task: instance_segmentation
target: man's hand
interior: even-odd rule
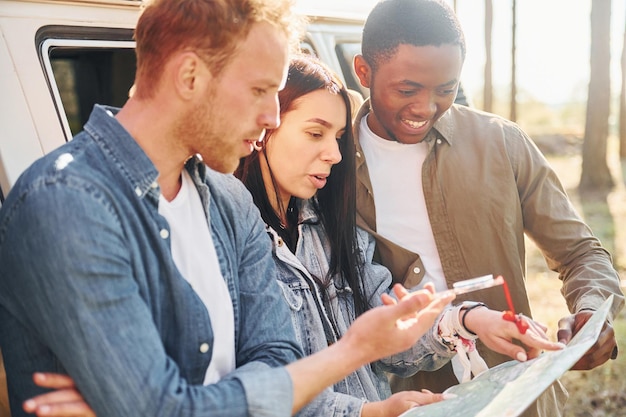
[[[613,328],[608,322],[605,322],[597,341],[571,369],[574,370],[589,370],[603,364],[609,359],[615,359],[618,353],[616,340]],[[575,314],[560,319],[558,323],[559,329],[557,333],[557,337],[560,342],[567,344],[571,339],[593,315],[593,311],[582,311]]]
[[[384,305],[370,310],[360,316],[350,327],[347,332],[342,338],[343,342],[352,344],[356,352],[367,357],[364,364],[408,349],[420,339],[432,326],[435,320],[447,304],[454,299],[454,294],[448,294],[444,297],[435,297],[434,292],[434,287],[430,285],[419,291],[409,292],[401,284],[396,284],[393,289],[394,293],[398,300],[386,294],[382,294],[382,301]]]
[[[23,408],[26,412],[35,414],[39,417],[95,417],[95,414],[75,387],[74,382],[69,376],[60,374],[48,373],[34,373],[33,378],[35,384],[41,387],[55,389],[55,390],[32,398],[24,402]]]
[[[365,364],[408,349],[420,339],[432,326],[435,320],[447,304],[454,299],[454,293],[439,297],[434,295],[432,286],[422,290],[410,293],[397,283],[393,290],[399,301],[384,293],[382,297],[383,306],[372,308],[358,317],[339,340],[328,347],[309,356],[287,365],[286,369],[291,378],[294,389],[292,413],[294,414],[326,387],[335,383]]]

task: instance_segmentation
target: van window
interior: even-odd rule
[[[80,131],[87,120],[95,103],[112,105],[121,108],[128,96],[128,92],[134,81],[135,67],[135,55],[133,49],[110,48],[66,47],[57,47],[50,53],[50,64],[61,102],[72,136]]]
[[[331,68],[342,75],[347,88],[354,90],[360,93],[365,97],[369,97],[369,90],[361,86],[353,68],[353,59],[356,54],[360,53],[361,47],[360,42],[340,42],[335,38],[336,43],[334,49],[339,67],[334,69],[330,62],[326,62]],[[328,61],[328,57],[323,57],[319,55],[311,40],[305,39],[300,44],[300,52],[313,55],[324,61]],[[335,61],[331,57],[330,61]]]
[[[354,70],[353,62],[354,56],[361,52],[361,44],[358,42],[338,42],[335,47],[335,52],[341,67],[347,87],[351,89],[360,92],[366,99],[369,95],[368,88],[362,87]]]
[[[135,44],[131,39],[132,31],[122,30],[83,28],[82,31],[55,28],[58,30],[48,30],[46,38],[41,40],[40,52],[50,90],[53,96],[59,118],[64,128],[66,141],[81,131],[96,103],[121,107],[126,101],[130,88],[134,82],[136,63],[134,48]],[[54,36],[55,32],[62,33],[63,37]],[[116,35],[121,40],[115,40]]]

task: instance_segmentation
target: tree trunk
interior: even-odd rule
[[[515,122],[517,119],[517,103],[516,96],[517,92],[516,79],[516,27],[517,25],[516,0],[512,0],[512,31],[511,62],[511,80],[510,103],[510,120]]]
[[[493,96],[492,73],[492,37],[493,15],[493,7],[492,0],[485,0],[485,52],[484,83],[483,109],[488,112],[493,112]]]
[[[579,187],[582,191],[587,190],[606,190],[612,188],[614,184],[607,163],[608,122],[610,110],[610,34],[611,0],[592,0],[591,21],[590,77],[586,116],[585,133],[582,154],[582,171]]]
[[[626,159],[626,27],[624,33],[621,60],[621,88],[620,97],[619,118],[618,122],[619,130],[619,155],[622,160]]]

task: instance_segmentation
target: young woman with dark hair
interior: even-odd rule
[[[378,304],[382,294],[390,291],[391,275],[387,269],[372,262],[374,242],[370,235],[356,227],[355,148],[352,134],[350,100],[346,88],[325,65],[309,55],[292,58],[286,84],[279,94],[281,125],[276,129],[267,131],[262,139],[255,144],[257,151],[242,160],[235,174],[246,185],[262,215],[273,243],[273,251],[278,270],[278,281],[292,312],[292,319],[297,337],[307,355],[313,354],[338,340],[358,315]],[[504,339],[521,338],[516,329],[500,319],[500,313],[481,307],[482,313],[467,314],[461,305],[447,310],[433,332],[429,332],[412,350],[361,368],[319,396],[298,414],[308,416],[331,415],[358,416],[376,415],[395,416],[414,406],[441,400],[442,396],[424,392],[404,392],[391,395],[385,371],[407,376],[419,370],[434,370],[446,363],[456,352],[448,347],[450,341],[442,339],[442,326],[463,335],[468,341],[476,336],[462,329],[458,318],[467,315],[465,324],[478,330],[488,320],[502,322],[498,332]],[[528,334],[538,338],[545,337],[541,329],[535,328]],[[468,359],[481,362],[472,351]],[[538,353],[534,345],[529,355]],[[457,325],[450,324],[455,316]]]

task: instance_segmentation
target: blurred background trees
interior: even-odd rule
[[[620,61],[622,72],[622,85],[619,97],[619,156],[622,161],[626,161],[626,20],[624,20],[624,37],[622,41],[622,58]],[[624,169],[624,164],[622,164],[622,169]]]
[[[580,144],[581,170],[578,187],[581,191],[592,190],[612,190],[615,184],[607,160],[607,153],[611,149],[608,145],[613,125],[619,141],[619,156],[626,170],[626,19],[622,29],[624,34],[621,57],[621,79],[613,81],[622,87],[618,100],[612,100],[610,71],[611,63],[611,22],[612,0],[591,0],[590,26],[589,77],[586,87],[586,99],[581,104],[584,108],[584,124],[581,129],[582,139]],[[527,27],[533,22],[518,21],[517,0],[511,0],[510,51],[510,87],[508,109],[508,114],[503,114],[503,107],[495,102],[499,92],[493,82],[493,51],[494,5],[492,0],[484,0],[484,66],[483,70],[482,103],[478,104],[484,111],[500,113],[514,121],[521,117],[526,120],[529,113],[534,111],[546,120],[551,119],[548,107],[529,106],[529,97],[522,95],[523,106],[519,106],[516,53],[518,23]],[[565,113],[555,117],[561,121],[563,127],[572,126]],[[555,21],[554,32],[545,32],[545,37],[558,36],[559,24]],[[554,133],[550,128],[557,130],[558,126],[553,123],[546,133]],[[563,10],[563,15],[554,17],[567,19],[567,10]],[[462,5],[453,0],[455,10]],[[544,62],[538,61],[536,65],[541,66]],[[560,51],[556,49],[553,54],[558,55]],[[622,173],[622,178],[626,179],[626,173]],[[610,107],[617,104],[617,108]]]
[[[609,132],[610,101],[611,97],[610,82],[610,37],[611,15],[611,0],[592,0],[591,21],[590,77],[588,92],[584,139],[582,150],[582,169],[579,187],[581,191],[596,190],[610,190],[614,184],[607,162],[607,143]]]
[[[483,110],[489,112],[493,112],[493,88],[492,65],[492,43],[493,21],[493,4],[492,0],[485,0],[485,28],[484,32],[485,50],[484,80],[483,99]]]

